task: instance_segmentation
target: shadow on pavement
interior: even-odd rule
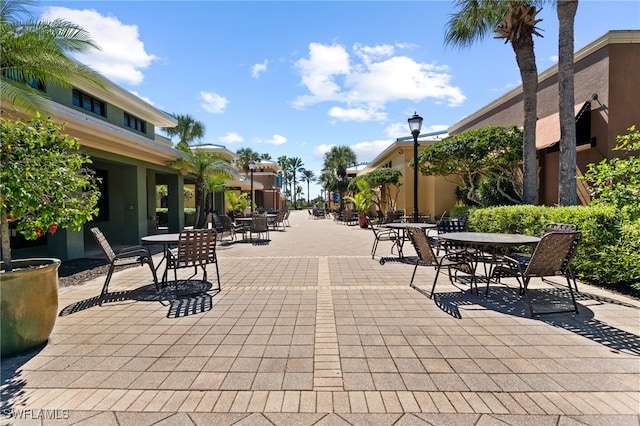
[[[601,344],[613,350],[632,355],[640,356],[640,336],[617,328],[595,319],[593,311],[584,305],[580,304],[578,314],[569,313],[547,314],[532,318],[544,323],[567,330]],[[455,318],[462,319],[461,307],[467,307],[471,309],[475,306],[501,313],[523,318],[531,318],[526,305],[525,299],[517,294],[517,289],[501,288],[492,287],[488,297],[477,295],[468,291],[460,292],[434,293],[434,301],[440,309]],[[571,308],[571,298],[567,289],[549,288],[529,290],[535,305],[555,310],[559,308]],[[611,299],[585,293],[579,293],[576,298],[579,301],[593,300],[601,304],[612,303],[632,308],[638,310],[636,306],[631,305]],[[430,292],[417,288],[418,292],[428,297]]]
[[[201,313],[211,310],[213,306],[213,297],[221,291],[215,289],[211,295],[212,283],[199,280],[179,280],[177,286],[174,281],[170,281],[159,292],[153,283],[132,290],[111,292],[103,297],[97,296],[79,301],[67,306],[61,310],[58,317],[63,317],[98,306],[101,304],[128,301],[142,301],[151,302],[156,301],[169,306],[167,318],[178,318]]]

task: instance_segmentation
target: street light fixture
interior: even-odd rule
[[[414,115],[408,119],[408,124],[414,140],[414,199],[413,222],[417,224],[419,215],[418,210],[418,146],[419,148],[418,139],[423,122],[423,118],[414,112]]]
[[[253,185],[254,175],[254,171],[256,166],[255,161],[251,160],[250,162],[249,160],[248,166],[250,170],[250,201],[250,206],[251,215],[253,215],[254,209],[254,192]]]

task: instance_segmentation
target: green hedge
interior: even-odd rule
[[[467,226],[470,231],[519,233],[530,235],[542,235],[545,224],[553,223],[574,223],[582,233],[582,242],[572,264],[573,269],[577,276],[587,281],[603,285],[629,285],[640,289],[640,219],[633,219],[625,212],[619,210],[612,206],[594,206],[552,207],[521,205],[498,207],[465,209],[468,219]]]

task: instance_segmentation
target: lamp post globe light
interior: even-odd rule
[[[254,171],[256,166],[255,161],[251,160],[250,162],[249,160],[248,166],[250,170],[250,211],[253,216],[254,208],[254,192],[253,185]]]
[[[417,223],[419,215],[418,210],[418,149],[419,145],[418,143],[418,139],[423,121],[423,118],[414,112],[414,115],[408,119],[409,127],[414,140],[414,197],[413,220],[414,223]]]

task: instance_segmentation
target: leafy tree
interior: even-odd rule
[[[458,10],[449,20],[444,43],[467,48],[477,41],[493,33],[497,33],[496,38],[501,38],[510,43],[515,54],[522,81],[524,114],[522,149],[523,161],[523,178],[522,199],[525,204],[535,204],[537,199],[535,130],[536,132],[538,78],[534,50],[533,35],[541,36],[536,26],[541,20],[536,18],[539,10],[535,5],[541,2],[529,1],[475,0],[456,0],[455,4]]]
[[[301,179],[302,181],[307,183],[307,204],[310,205],[310,183],[315,182],[316,182],[317,179],[313,170],[306,169],[302,169],[301,173]]]
[[[202,207],[205,201],[206,192],[205,189],[205,182],[212,176],[221,176],[225,178],[229,178],[233,175],[234,171],[222,157],[221,155],[209,153],[197,149],[192,152],[186,152],[185,156],[174,161],[170,164],[174,169],[183,170],[194,175],[196,179],[195,188],[195,209],[196,207],[194,227],[198,228],[202,220],[201,216],[203,211]]]
[[[242,170],[243,170],[245,174],[249,172],[249,163],[252,161],[256,162],[260,162],[261,158],[260,154],[254,151],[250,148],[241,148],[236,151],[236,154],[238,157],[237,163]]]
[[[522,185],[520,163],[522,156],[522,131],[516,127],[504,127],[490,126],[484,128],[468,130],[457,135],[447,137],[430,145],[421,151],[419,156],[420,170],[424,175],[440,175],[448,179],[451,175],[458,177],[461,181],[462,186],[466,191],[466,198],[481,206],[487,205],[487,198],[478,187],[491,181],[495,191],[500,195],[498,202],[494,201],[489,204],[517,204],[521,203]],[[496,199],[495,195],[488,199]]]
[[[559,171],[558,204],[562,206],[577,205],[576,162],[576,135],[574,109],[574,22],[579,0],[556,0],[559,25],[558,87],[559,101],[560,134]]]
[[[79,142],[63,133],[64,127],[56,124],[50,119],[43,120],[38,113],[31,121],[0,119],[0,149],[2,166],[0,170],[0,226],[2,242],[2,254],[5,271],[12,271],[9,224],[16,223],[16,229],[28,240],[33,240],[48,232],[52,234],[59,228],[81,229],[82,224],[92,219],[97,213],[96,205],[101,195],[97,187],[98,182],[91,171],[85,168],[85,164],[92,162],[89,158],[79,153]]]
[[[365,180],[370,188],[375,190],[372,195],[372,202],[377,206],[378,210],[382,210],[383,200],[390,210],[394,210],[396,205],[396,200],[399,193],[399,187],[401,186],[400,179],[402,173],[399,169],[391,168],[380,168],[356,177],[350,181],[348,189],[352,190],[358,187],[360,180]],[[395,198],[392,194],[391,188],[393,185],[396,188],[394,192]]]
[[[205,130],[205,124],[187,115],[177,114],[176,119],[178,124],[174,127],[170,128],[164,128],[164,131],[171,137],[178,136],[179,140],[175,147],[185,152],[191,151],[189,147],[192,142],[200,140],[204,136]]]
[[[0,91],[13,107],[21,108],[30,113],[47,109],[45,92],[36,88],[44,88],[48,85],[62,87],[70,87],[81,82],[105,89],[107,82],[102,76],[90,68],[72,59],[69,55],[75,53],[84,53],[94,49],[100,49],[83,28],[71,22],[59,19],[51,21],[38,21],[31,17],[27,7],[35,3],[27,0],[1,0],[0,5]]]
[[[299,194],[297,184],[296,176],[296,172],[302,172],[303,168],[303,164],[302,160],[298,157],[289,158],[290,166],[290,170],[292,171],[293,183],[293,187],[296,188],[296,193],[295,191],[293,201],[295,210],[297,207],[296,195]]]
[[[596,164],[590,164],[581,179],[588,183],[593,205],[606,204],[614,205],[619,209],[627,209],[637,218],[640,214],[640,156],[630,155],[625,158],[606,159]],[[626,151],[630,154],[635,153],[640,153],[640,134],[635,125],[628,128],[629,134],[616,137],[617,145],[613,150]]]

